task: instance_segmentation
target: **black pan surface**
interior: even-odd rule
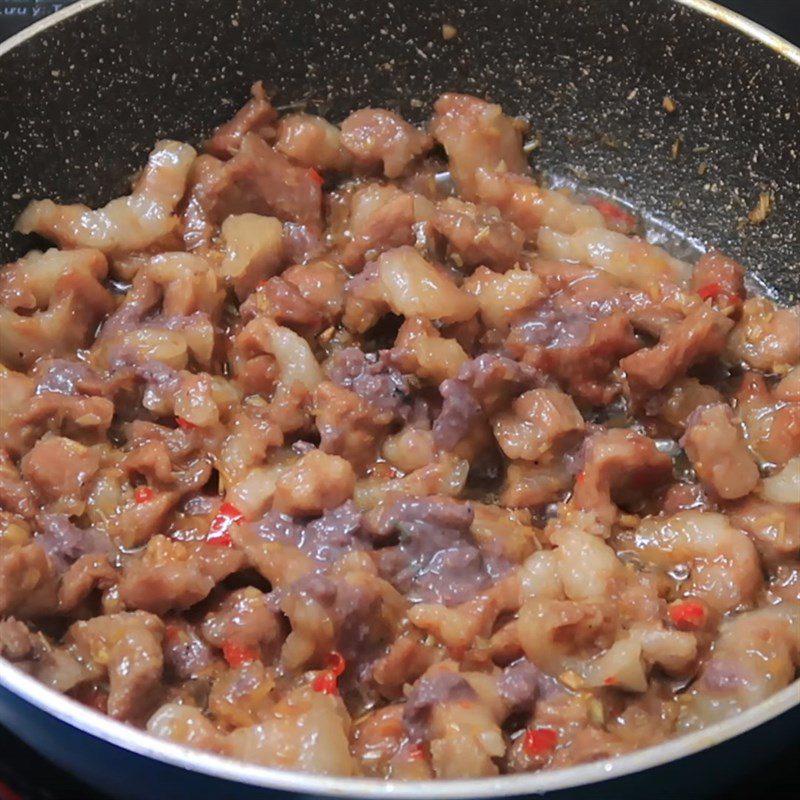
[[[443,90],[462,90],[488,97],[529,118],[542,143],[532,160],[543,173],[609,191],[705,246],[712,242],[739,258],[785,302],[797,297],[800,266],[800,66],[738,31],[669,0],[480,0],[476,2],[361,0],[343,2],[227,0],[107,0],[87,13],[58,24],[0,58],[0,256],[9,260],[31,244],[9,233],[15,216],[33,196],[99,204],[120,193],[156,138],[167,136],[196,142],[215,124],[224,119],[245,99],[250,81],[261,79],[276,92],[277,103],[300,103],[338,120],[355,107],[371,104],[391,107],[418,121],[429,115],[431,101]],[[774,194],[773,211],[762,225],[745,221],[763,191]],[[459,37],[445,43],[440,32],[444,21],[457,26]],[[669,114],[662,105],[665,95],[674,99],[678,110]]]

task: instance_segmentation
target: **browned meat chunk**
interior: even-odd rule
[[[383,251],[415,242],[413,227],[415,221],[414,200],[412,196],[393,187],[385,187],[371,184],[355,192],[352,198],[349,222],[349,231],[350,237],[342,252],[343,263],[350,269],[356,269],[362,266],[366,260],[371,260]]]
[[[659,452],[652,440],[635,432],[618,429],[613,429],[590,437],[584,445],[584,463],[582,472],[577,477],[572,502],[577,507],[596,514],[600,522],[611,523],[617,515],[616,501],[625,502],[626,497],[644,495],[659,484],[668,481],[672,474],[672,462],[666,454]]]
[[[239,148],[245,135],[252,133],[264,139],[268,140],[274,137],[275,133],[274,125],[277,119],[277,113],[271,104],[262,84],[259,80],[251,88],[251,98],[236,114],[231,120],[218,127],[205,145],[205,150],[212,155],[223,159],[233,155]]]
[[[470,267],[484,265],[500,271],[510,268],[520,257],[525,238],[521,230],[515,225],[502,219],[495,209],[483,209],[473,204],[460,201],[455,198],[449,198],[439,204],[432,222],[434,228],[447,239],[454,256],[465,266]]]
[[[471,96],[459,94],[444,94],[435,103],[435,114],[431,124],[431,133],[444,147],[447,153],[452,177],[461,194],[469,200],[476,196],[476,173],[482,169],[490,173],[498,171],[525,174],[528,168],[522,148],[522,126],[515,120],[504,115],[500,107]]]
[[[311,450],[278,479],[273,503],[275,510],[294,516],[313,516],[340,505],[351,497],[355,484],[355,475],[349,462],[340,456],[329,454],[319,450]]]
[[[585,427],[584,421],[570,396],[554,389],[533,389],[513,401],[511,411],[498,414],[493,421],[493,428],[499,445],[508,458],[535,461],[551,451],[568,436],[581,433]]]
[[[384,174],[389,178],[398,178],[414,159],[427,153],[433,145],[431,137],[412,126],[395,113],[384,109],[365,108],[355,112],[345,119],[341,127],[342,132],[341,139],[343,145],[354,157],[356,164],[371,168],[382,164]]]
[[[397,781],[489,777],[610,758],[734,715],[792,683],[800,666],[800,311],[746,292],[743,266],[713,248],[693,265],[648,240],[637,215],[596,194],[589,199],[532,178],[522,142],[527,126],[484,99],[457,94],[440,96],[427,129],[379,107],[355,111],[340,125],[309,113],[279,114],[258,82],[245,106],[212,133],[201,156],[182,142],[159,142],[127,195],[99,208],[31,202],[16,227],[50,237],[63,248],[31,253],[0,269],[0,654],[47,687],[168,741],[272,768]]]
[[[728,405],[720,403],[699,408],[688,418],[686,430],[681,442],[698,476],[706,488],[725,500],[740,498],[750,493],[759,481],[759,471],[745,443],[740,424],[734,417]]]
[[[30,480],[47,499],[79,500],[83,498],[88,490],[90,482],[99,469],[100,459],[97,452],[65,437],[54,437],[40,440],[22,460],[22,472],[26,479]]]
[[[119,585],[119,596],[128,607],[162,614],[171,609],[186,609],[206,598],[217,583],[241,567],[243,561],[242,554],[237,550],[206,545],[193,546],[187,543],[173,542],[161,536],[155,536],[149,542],[143,554],[129,561],[124,567]]]
[[[285,222],[297,223],[314,231],[320,231],[322,219],[321,186],[306,169],[292,165],[290,161],[252,132],[243,137],[239,151],[228,161],[223,163],[209,156],[199,158],[193,168],[183,219],[185,244],[190,251],[209,244],[219,225],[231,214],[255,213],[278,218]]]
[[[632,385],[641,390],[652,391],[660,390],[671,381],[685,374],[691,366],[723,352],[727,335],[733,326],[731,320],[707,306],[703,305],[690,312],[684,320],[668,327],[660,341],[655,347],[643,349],[621,360],[620,365],[625,371]]]
[[[800,368],[796,368],[771,390],[767,386],[762,376],[753,372],[745,372],[737,396],[737,412],[743,422],[748,444],[762,462],[781,466],[794,457],[800,455],[800,391],[797,386],[800,381]]]
[[[84,652],[87,659],[108,672],[110,691],[108,701],[108,714],[118,719],[129,720],[141,720],[151,711],[162,691],[161,681],[163,662],[161,642],[164,630],[163,622],[156,616],[142,612],[127,614],[113,614],[75,623],[70,629],[68,636]]]
[[[742,317],[730,335],[728,349],[731,357],[746,364],[755,369],[783,374],[791,368],[800,364],[800,305],[789,308],[777,308],[774,303],[763,297],[752,297],[745,302],[742,311]]]
[[[20,661],[32,655],[34,650],[34,638],[27,626],[19,620],[11,617],[0,621],[0,656],[11,661]]]
[[[276,148],[294,161],[303,166],[321,171],[344,171],[350,166],[352,158],[343,146],[341,130],[323,118],[303,113],[285,116],[279,121]]]
[[[500,497],[500,504],[510,508],[540,507],[560,499],[573,482],[573,477],[565,466],[557,461],[543,464],[527,461],[515,461],[508,464],[506,477]]]

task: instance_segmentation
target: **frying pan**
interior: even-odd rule
[[[336,119],[365,104],[392,107],[416,122],[425,118],[435,97],[444,90],[470,91],[502,103],[509,112],[529,117],[540,145],[533,155],[535,168],[553,181],[597,189],[648,212],[652,235],[682,250],[716,244],[747,265],[752,275],[779,301],[795,301],[800,270],[800,51],[762,28],[705,0],[393,0],[83,0],[0,45],[0,257],[8,261],[35,243],[9,231],[24,204],[34,196],[101,204],[122,192],[154,141],[164,136],[196,142],[244,101],[251,81],[263,78],[279,105],[300,106]],[[734,779],[796,736],[800,714],[800,686],[797,682],[755,708],[705,730],[638,753],[553,772],[468,781],[405,784],[303,775],[239,763],[153,739],[57,695],[0,659],[0,720],[49,758],[113,796],[133,800],[185,797],[235,800],[287,793],[362,798],[479,798],[550,793],[557,798],[700,797]],[[761,225],[747,220],[761,192],[772,192],[773,211]],[[456,26],[459,36],[445,43],[440,32],[443,22]],[[662,105],[665,95],[674,99],[677,109],[669,114]]]

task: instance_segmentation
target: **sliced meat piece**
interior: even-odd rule
[[[711,657],[703,665],[700,674],[681,698],[681,715],[678,721],[678,731],[692,731],[721,721],[754,706],[790,683],[795,678],[800,656],[800,605],[786,602],[778,606],[749,611],[731,617],[723,623]]]
[[[153,536],[142,553],[128,560],[124,565],[119,585],[119,595],[127,607],[163,614],[172,609],[187,609],[207,597],[217,583],[242,567],[243,561],[242,553],[232,548],[172,541],[163,536]]]
[[[106,258],[96,249],[82,248],[68,251],[48,250],[45,254],[34,250],[10,268],[11,282],[17,277],[30,294],[7,305],[0,305],[0,362],[14,369],[29,369],[38,358],[72,357],[78,349],[88,346],[99,322],[113,309],[113,298],[103,282],[108,272]]]
[[[342,457],[314,449],[304,455],[278,479],[273,502],[274,509],[278,512],[302,517],[315,516],[340,505],[351,498],[355,485],[355,474],[349,462]]]
[[[197,152],[187,144],[166,140],[157,143],[141,176],[135,184],[131,195],[115,199],[96,212],[81,204],[60,206],[49,200],[31,202],[17,221],[16,228],[23,233],[36,233],[66,248],[86,247],[95,248],[109,254],[145,249],[175,230],[178,222],[174,212],[184,193],[189,172]]]
[[[696,597],[723,614],[753,603],[762,588],[763,572],[757,551],[750,537],[731,523],[724,514],[693,510],[680,512],[670,517],[646,517],[635,530],[618,530],[615,534],[615,547],[633,550],[641,561],[655,565],[665,572],[679,571],[687,573],[688,577],[678,582],[679,594],[685,597]]]
[[[250,586],[234,591],[205,615],[202,625],[202,635],[205,640],[216,647],[222,648],[229,642],[245,648],[263,647],[266,654],[282,637],[282,627],[280,616],[277,611],[269,607],[267,596],[254,587]]]
[[[274,710],[259,724],[242,727],[229,734],[225,743],[225,752],[229,756],[248,763],[325,775],[352,776],[356,774],[356,764],[349,750],[348,727],[338,698],[315,692],[304,686],[293,690],[274,706]]]
[[[62,579],[59,589],[59,610],[63,613],[71,613],[96,589],[108,589],[116,583],[117,573],[106,555],[88,554],[77,559],[67,570]]]
[[[36,363],[35,372],[37,378],[35,394],[55,393],[73,396],[81,395],[92,396],[102,396],[106,393],[108,386],[106,382],[97,372],[84,362],[65,359],[52,359]]]
[[[220,734],[211,722],[200,709],[176,703],[167,703],[158,709],[147,722],[147,731],[154,736],[189,747],[215,752],[220,752],[223,748],[223,742]]]
[[[584,445],[583,456],[583,469],[576,479],[572,502],[576,507],[595,514],[601,523],[610,524],[616,518],[618,511],[615,500],[623,501],[644,497],[657,486],[670,480],[672,476],[672,463],[670,457],[658,450],[652,439],[632,431],[621,429],[613,429],[590,436]]]
[[[795,368],[771,391],[760,374],[753,372],[746,372],[737,394],[737,411],[744,425],[748,444],[763,463],[781,466],[800,453],[800,395],[792,389],[792,383],[797,381],[800,376],[800,368]]]
[[[448,198],[438,204],[432,223],[433,227],[447,239],[451,249],[451,256],[459,266],[473,267],[483,265],[502,272],[515,264],[519,259],[525,239],[521,230],[511,222],[505,221],[496,209],[480,207],[454,198]]]
[[[759,470],[746,445],[740,424],[726,403],[698,407],[687,420],[686,431],[680,441],[686,452],[700,480],[707,489],[717,496],[727,500],[740,498],[750,493],[759,482]]]
[[[166,676],[176,676],[180,680],[188,680],[202,676],[211,666],[213,662],[213,656],[212,649],[199,634],[195,626],[179,621],[170,621],[166,626],[163,650]]]
[[[27,658],[33,654],[35,643],[34,637],[30,630],[22,621],[10,617],[0,621],[0,656],[11,661],[20,661]]]
[[[519,396],[524,391],[542,382],[543,376],[532,368],[501,355],[485,353],[463,364],[458,372],[458,379],[468,386],[487,414],[492,415],[507,405],[511,398]]]
[[[244,300],[260,282],[269,278],[278,272],[284,258],[283,229],[279,219],[249,213],[229,216],[222,222],[221,235],[225,257],[220,267],[220,275],[232,285],[239,299]]]
[[[357,165],[372,168],[382,164],[384,173],[389,179],[399,177],[414,159],[427,153],[433,145],[433,141],[429,135],[416,129],[394,112],[377,108],[364,108],[353,113],[342,122],[341,129],[341,140],[343,145],[352,155]]]
[[[421,380],[429,381],[437,385],[448,378],[455,378],[461,365],[469,359],[457,340],[443,336],[433,323],[423,318],[409,318],[402,324],[395,340],[394,346],[390,354],[391,360],[406,374],[416,374]]]
[[[715,502],[708,496],[699,484],[691,483],[674,483],[666,488],[660,499],[661,509],[664,515],[669,516],[685,510],[693,510],[712,511],[717,510]]]
[[[800,550],[800,504],[773,503],[754,497],[748,497],[728,508],[731,520],[737,527],[747,532],[751,537],[762,556],[769,564],[778,565],[788,558],[796,557]]]
[[[90,488],[90,483],[100,467],[100,457],[96,451],[65,437],[56,436],[46,439],[42,439],[26,454],[21,463],[22,474],[33,483],[47,500],[54,500],[60,498],[66,501],[76,501],[84,498]]]
[[[336,385],[354,392],[377,411],[387,413],[399,418],[406,416],[407,399],[411,392],[410,385],[407,378],[393,365],[388,353],[369,354],[356,347],[348,347],[335,353],[326,366],[329,378]]]
[[[253,523],[251,527],[261,541],[269,543],[275,543],[295,548],[314,561],[329,565],[334,563],[347,554],[363,549],[363,525],[362,514],[350,499],[341,505],[327,511],[311,521],[294,519],[286,514],[275,510],[268,512],[259,520]]]
[[[690,367],[707,359],[721,354],[725,350],[727,336],[733,326],[733,321],[704,304],[690,311],[684,320],[670,325],[656,346],[640,350],[621,360],[620,365],[625,371],[631,384],[638,389],[651,392],[660,390],[671,381],[684,375]]]
[[[352,155],[343,145],[343,137],[340,129],[321,117],[303,113],[298,113],[282,117],[278,124],[275,148],[302,166],[320,171],[332,171],[343,172],[350,168],[352,161]]]
[[[267,141],[275,137],[275,124],[278,114],[272,106],[261,81],[256,81],[251,88],[251,98],[235,115],[231,120],[219,126],[205,144],[205,152],[222,159],[232,156],[240,147],[245,134],[252,133]]]
[[[19,471],[9,456],[5,451],[0,450],[0,505],[4,510],[12,513],[24,519],[32,519],[39,510],[39,503],[34,489],[27,481],[23,479]]]
[[[21,454],[31,447],[46,431],[59,431],[75,439],[94,441],[107,431],[113,419],[115,407],[111,401],[100,397],[68,396],[55,393],[47,393],[33,397],[27,407],[13,419],[13,424],[6,433],[5,443],[11,452]]]
[[[401,499],[389,504],[381,513],[378,532],[383,536],[399,535],[399,545],[379,550],[381,573],[402,592],[412,599],[454,605],[469,600],[491,583],[490,566],[472,540],[470,533],[474,513],[470,505],[444,498]]]
[[[413,196],[398,189],[394,186],[381,186],[374,183],[354,191],[350,203],[350,213],[347,227],[348,237],[341,254],[342,263],[352,271],[360,269],[366,261],[372,260],[384,251],[404,245],[412,245],[415,241],[414,225],[416,221],[415,202]]]
[[[15,613],[19,616],[27,616],[28,612],[36,613],[40,604],[51,612],[56,603],[53,581],[53,568],[42,546],[38,542],[13,546],[0,552],[0,614]]]
[[[572,395],[590,405],[602,405],[610,403],[622,390],[621,384],[613,373],[621,358],[636,350],[638,344],[626,314],[619,312],[589,323],[587,335],[577,343],[558,347],[531,347],[522,349],[522,360],[524,364],[554,377]]]
[[[527,461],[514,461],[509,463],[499,500],[501,505],[511,508],[519,508],[540,507],[560,500],[573,483],[573,476],[564,464],[557,462],[543,464]]]
[[[183,236],[186,247],[190,250],[209,245],[217,229],[230,214],[256,213],[305,226],[313,231],[320,231],[322,224],[322,208],[321,187],[307,169],[295,166],[284,156],[252,132],[244,136],[237,154],[224,164],[210,156],[199,157],[192,171],[183,218]]]
[[[498,443],[508,458],[534,461],[542,457],[569,436],[582,433],[586,427],[584,421],[570,396],[557,389],[532,389],[513,401],[510,411],[500,413],[492,419],[492,426]]]
[[[451,175],[461,195],[470,200],[475,198],[477,190],[476,173],[480,168],[490,173],[496,172],[527,173],[528,167],[522,147],[522,125],[517,121],[503,114],[501,107],[469,95],[446,93],[435,102],[435,112],[430,128],[433,135],[444,147],[448,156]]]
[[[742,317],[730,335],[728,343],[728,354],[734,360],[743,362],[752,368],[766,372],[784,374],[800,363],[800,305],[789,308],[780,308],[764,297],[754,297],[745,301],[742,310]]]
[[[435,709],[445,703],[454,702],[474,702],[478,699],[475,691],[463,676],[448,670],[430,670],[415,683],[403,707],[403,722],[409,739],[414,742],[427,741],[430,737],[431,718]]]
[[[93,528],[79,528],[64,514],[50,514],[44,513],[37,516],[38,530],[35,539],[47,554],[49,560],[58,574],[63,574],[67,568],[83,556],[92,554],[107,555],[111,550],[111,545],[107,532]]]
[[[688,418],[700,406],[711,405],[724,401],[721,393],[713,387],[702,383],[694,378],[682,378],[666,387],[662,394],[649,398],[645,406],[646,412],[649,416],[658,416],[660,421],[665,422],[671,431],[676,434],[676,438],[685,431]]]
[[[340,456],[347,460],[357,472],[362,473],[375,461],[381,442],[388,431],[395,415],[388,410],[382,410],[349,389],[342,388],[329,381],[323,381],[314,392],[313,407],[314,420],[320,435],[320,450]]]
[[[475,298],[458,287],[453,279],[442,269],[424,259],[414,247],[404,246],[383,253],[377,260],[377,282],[380,295],[391,311],[407,318],[417,316],[432,320],[439,320],[447,324],[465,321],[473,317],[479,307]]]
[[[625,286],[636,287],[646,291],[658,287],[662,293],[674,292],[677,286],[683,287],[688,283],[692,267],[687,263],[673,257],[663,249],[636,237],[631,238],[603,227],[586,227],[571,233],[565,233],[543,226],[536,237],[539,253],[546,258],[583,263],[607,272]]]
[[[546,294],[540,278],[528,269],[516,266],[501,274],[481,265],[464,281],[463,288],[477,298],[481,320],[487,329],[494,329],[498,332],[505,332],[522,316],[541,301]]]
[[[140,721],[148,717],[163,690],[161,682],[163,668],[162,641],[164,630],[164,623],[154,615],[139,611],[95,617],[89,620],[77,622],[70,627],[67,637],[83,652],[86,659],[108,671],[110,690],[108,701],[108,714],[116,719]]]
[[[263,282],[257,287],[257,291],[251,297],[253,301],[251,308],[257,309],[257,313],[266,314],[272,318],[279,324],[301,332],[305,331],[312,335],[320,330],[323,321],[317,309],[305,299],[295,284],[277,276]]]
[[[449,379],[442,382],[439,390],[443,401],[442,408],[433,425],[433,440],[437,447],[452,452],[460,441],[469,435],[478,421],[484,417],[481,407],[466,383],[459,380]]]
[[[406,605],[405,600],[385,581],[368,571],[357,569],[336,576],[309,573],[293,583],[280,599],[280,609],[288,617],[292,630],[283,648],[281,661],[289,667],[322,665],[330,650],[336,650],[345,658],[348,672],[357,679],[364,668],[382,654],[388,642],[395,639]]]

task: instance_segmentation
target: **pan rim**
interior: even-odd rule
[[[270,789],[332,797],[377,798],[452,800],[465,797],[482,798],[536,794],[582,786],[645,771],[698,753],[749,731],[800,705],[800,678],[754,707],[732,718],[657,745],[615,758],[541,773],[509,775],[478,779],[425,781],[410,783],[364,778],[328,777],[249,764],[165,741],[94,711],[40,683],[0,657],[0,686],[15,696],[82,732],[137,755],[222,780]],[[745,17],[708,0],[672,0],[718,21],[761,43],[800,67],[800,48]],[[44,31],[68,18],[88,10],[107,0],[80,0],[37,22],[0,44],[0,58]]]

